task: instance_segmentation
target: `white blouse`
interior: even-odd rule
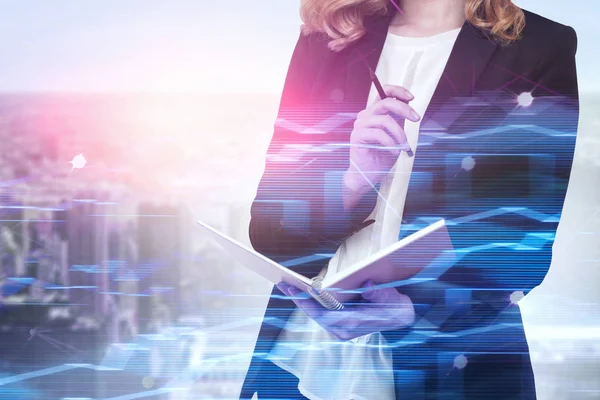
[[[271,361],[299,378],[298,390],[311,400],[364,400],[376,398],[382,400],[395,399],[391,349],[383,346],[387,342],[379,332],[359,337],[350,341],[339,341],[299,309],[293,314],[278,339],[269,356]],[[428,37],[418,38],[400,36],[388,33],[376,71],[378,77],[382,84],[391,84],[403,86],[413,94],[414,98],[409,104],[422,118],[439,81],[461,28]],[[398,239],[406,195],[414,159],[402,151],[391,171],[380,184],[380,193],[374,210],[368,218],[377,221],[345,240],[322,273],[333,274],[362,260],[382,248],[395,243]],[[409,143],[416,157],[420,121],[415,123],[406,118],[404,128]],[[373,84],[366,104],[373,104],[378,94]]]

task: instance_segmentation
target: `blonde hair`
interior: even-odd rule
[[[364,21],[366,17],[375,16],[383,16],[390,12],[390,1],[396,0],[302,0],[300,14],[303,21],[302,31],[305,35],[314,32],[325,33],[330,39],[328,46],[332,51],[340,51],[363,36],[366,32]],[[467,20],[476,27],[481,28],[489,34],[491,38],[501,45],[507,45],[518,39],[525,25],[525,19],[523,11],[509,0],[466,0],[465,13]]]

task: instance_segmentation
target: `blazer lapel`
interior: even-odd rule
[[[440,159],[440,148],[435,146],[421,146],[425,144],[432,144],[427,136],[422,133],[429,131],[440,131],[450,134],[456,134],[465,131],[459,128],[463,122],[460,117],[460,112],[465,112],[468,121],[470,110],[459,106],[453,107],[452,98],[459,97],[465,98],[474,95],[477,83],[497,47],[497,45],[486,37],[482,31],[473,26],[469,22],[465,22],[456,40],[446,65],[425,113],[420,126],[419,144],[413,166],[403,214],[403,221],[410,221],[409,224],[415,224],[420,212],[424,212],[426,216],[431,216],[432,209],[429,207],[437,200],[432,190],[423,187],[428,183],[419,177],[419,173],[425,173],[420,176],[439,177],[443,180],[446,165],[444,161]],[[412,232],[403,224],[400,233],[399,240]],[[444,106],[451,101],[449,107]]]
[[[353,109],[348,111],[360,111],[366,106],[371,85],[371,81],[369,71],[369,67],[375,71],[385,42],[389,24],[394,14],[390,12],[386,15],[381,17],[367,19],[365,22],[366,33],[360,40],[348,47],[348,57],[346,60],[345,103]]]
[[[455,42],[447,63],[423,118],[421,126],[427,125],[433,115],[450,97],[467,97],[474,94],[476,85],[481,75],[498,46],[480,29],[465,21],[463,26]]]
[[[472,95],[479,77],[486,67],[497,46],[482,30],[465,21],[454,45],[447,63],[423,119],[422,125],[427,123],[431,116],[440,105],[451,97],[462,97]],[[389,25],[393,16],[393,12],[381,17],[366,19],[365,24],[367,32],[360,40],[346,49],[348,56],[344,59],[346,63],[345,102],[353,111],[361,111],[366,105],[371,85],[368,68],[376,69],[385,41]]]

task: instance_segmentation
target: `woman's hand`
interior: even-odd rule
[[[350,340],[360,336],[376,332],[399,329],[409,325],[413,323],[415,314],[413,304],[409,297],[400,293],[394,288],[375,289],[366,291],[360,295],[367,303],[347,306],[343,310],[335,311],[328,310],[310,296],[299,289],[281,281],[277,286],[285,294],[289,295],[296,305],[304,311],[308,316],[340,340]],[[368,280],[361,288],[369,288],[375,285]]]
[[[407,103],[414,98],[410,92],[401,86],[385,85],[384,90],[389,97],[382,100],[378,98],[375,102],[364,110],[358,113],[350,139],[350,165],[343,178],[346,191],[344,201],[347,209],[356,202],[361,195],[370,190],[372,186],[381,181],[383,177],[393,166],[402,150],[409,152],[411,151],[404,131],[401,125],[401,120],[408,119],[415,122],[419,121],[420,117]]]

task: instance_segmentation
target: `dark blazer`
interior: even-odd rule
[[[410,328],[382,333],[393,346],[397,398],[500,399],[534,398],[533,379],[519,309],[510,302],[540,284],[551,262],[552,245],[565,196],[572,163],[578,119],[578,92],[575,61],[577,38],[573,29],[526,11],[526,26],[521,39],[506,47],[498,45],[481,30],[465,21],[422,122],[404,211],[400,238],[444,217],[458,256],[456,263],[437,279],[397,288],[414,301],[418,318]],[[365,108],[371,83],[367,65],[375,70],[382,50],[392,13],[366,20],[367,35],[338,54],[327,49],[327,39],[321,34],[301,35],[292,56],[264,172],[251,210],[250,239],[255,250],[308,276],[317,274],[344,239],[359,229],[376,204],[378,184],[354,209],[345,212],[341,199],[342,175],[349,165],[348,141],[356,113]],[[284,381],[284,373],[270,371],[263,356],[270,350],[295,305],[274,287],[242,393],[242,398],[278,385],[292,386],[298,382]],[[518,95],[531,92],[533,103],[527,107],[518,105]]]

